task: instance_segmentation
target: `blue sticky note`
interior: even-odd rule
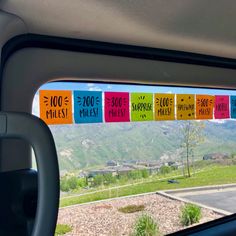
[[[74,91],[74,117],[75,123],[98,123],[102,122],[103,118],[102,113],[102,92],[92,91]]]
[[[230,98],[231,112],[231,118],[236,119],[236,96],[231,96]]]

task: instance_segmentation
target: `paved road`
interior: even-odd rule
[[[200,193],[202,194],[196,193],[196,195],[188,195],[184,196],[184,194],[180,197],[187,199],[191,201],[197,202],[205,205],[223,210],[234,213],[236,213],[236,190],[229,190],[231,191],[223,190],[225,191],[221,191],[212,193],[211,192],[207,193]]]

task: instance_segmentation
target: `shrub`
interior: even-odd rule
[[[135,224],[134,234],[133,232],[132,236],[155,236],[159,235],[159,230],[157,224],[152,218],[151,216],[146,215],[142,215],[142,216],[138,218]]]
[[[104,183],[108,185],[116,182],[116,177],[113,176],[112,173],[107,173],[109,174],[105,174],[103,175],[104,181]]]
[[[58,224],[56,227],[55,236],[63,235],[71,231],[72,229],[69,225],[63,224]]]
[[[142,172],[139,170],[135,170],[128,172],[128,178],[131,179],[136,180],[137,179],[141,179],[142,177]]]
[[[60,181],[60,190],[64,192],[68,192],[70,189],[70,188],[66,179],[64,178],[63,177]]]
[[[69,188],[73,190],[74,188],[75,190],[78,186],[78,181],[77,177],[73,176],[75,177],[70,177],[67,181]]]
[[[129,206],[122,207],[117,210],[123,213],[132,213],[140,211],[142,211],[146,208],[145,207],[144,205],[127,205]]]
[[[142,178],[148,178],[149,177],[149,173],[148,170],[144,169],[142,171],[141,169]]]
[[[128,180],[128,176],[125,174],[119,174],[118,177],[119,182],[122,183],[126,183]]]
[[[93,178],[93,186],[96,186],[94,187],[102,185],[104,181],[104,179],[103,175],[99,175],[101,174],[97,175]]]
[[[82,188],[87,186],[87,183],[86,178],[79,178],[77,181],[77,185]]]
[[[195,223],[198,223],[201,217],[201,208],[199,206],[192,204],[187,204],[182,208],[181,213],[181,222],[183,226],[188,226]]]
[[[171,167],[171,171],[172,170],[174,171],[178,169],[178,166],[176,165],[172,165]]]
[[[166,174],[170,173],[171,171],[171,167],[169,166],[161,166],[160,171],[160,173],[165,175]]]

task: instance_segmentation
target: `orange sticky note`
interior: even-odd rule
[[[155,101],[154,105],[155,109],[155,120],[174,120],[175,118],[175,95],[173,94],[157,94],[159,93],[155,94]]]
[[[190,120],[195,119],[195,96],[191,94],[178,94],[176,95],[177,105],[177,120]]]
[[[47,124],[70,124],[73,122],[72,117],[72,93],[71,91],[53,90],[41,90],[40,92],[39,90],[40,100],[40,118],[44,120]]]
[[[213,115],[214,101],[214,96],[208,95],[196,95],[196,119],[213,119]]]

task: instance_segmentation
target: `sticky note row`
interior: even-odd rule
[[[236,118],[236,96],[219,95],[214,96],[210,95],[176,94],[164,94],[116,92],[82,91],[73,91],[44,90],[39,91],[40,99],[40,117],[48,124],[63,124],[82,123],[92,123],[111,122],[147,121],[175,120],[208,119],[217,119]]]

